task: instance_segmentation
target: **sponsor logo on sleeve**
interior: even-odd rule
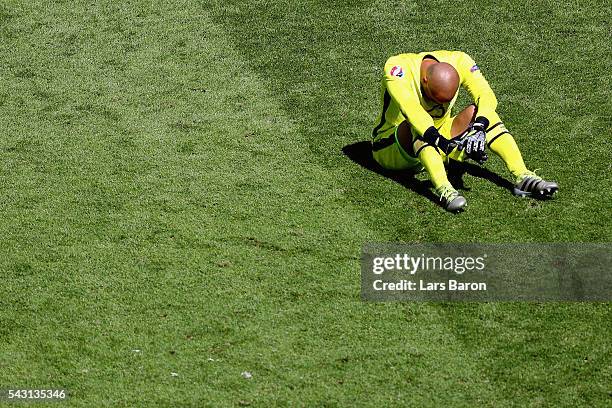
[[[390,73],[391,75],[396,77],[401,78],[404,76],[404,72],[402,67],[397,65],[392,68],[391,67]]]
[[[479,67],[475,64],[471,67],[470,72],[474,72],[479,70]]]

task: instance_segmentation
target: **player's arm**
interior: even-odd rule
[[[433,119],[422,107],[417,94],[413,87],[411,79],[407,77],[406,69],[396,60],[392,57],[387,62],[385,66],[385,80],[386,88],[390,96],[398,105],[401,112],[404,117],[416,131],[419,137],[427,143],[440,147],[443,151],[447,153],[455,147],[455,144],[442,137],[434,125]]]
[[[461,83],[471,95],[477,107],[477,115],[476,122],[481,124],[486,128],[488,127],[490,114],[495,112],[497,107],[497,99],[491,88],[481,72],[479,68],[471,57],[463,52],[459,52],[459,57],[457,65],[457,70],[461,78]]]

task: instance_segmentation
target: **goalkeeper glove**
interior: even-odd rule
[[[467,157],[477,162],[481,165],[489,158],[485,150],[486,146],[486,135],[485,131],[488,120],[483,117],[478,117],[465,135],[458,140],[458,150],[465,150]]]
[[[449,154],[454,148],[458,146],[458,142],[455,140],[449,140],[443,137],[433,125],[425,131],[425,133],[419,138],[424,141],[424,142],[442,150],[445,154]]]

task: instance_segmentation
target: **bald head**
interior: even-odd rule
[[[459,75],[453,66],[444,62],[434,62],[429,65],[425,71],[425,74],[422,80],[424,88],[428,94],[427,96],[437,102],[442,103],[450,102],[454,97],[458,89],[459,83]]]

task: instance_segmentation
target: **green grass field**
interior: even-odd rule
[[[0,271],[0,388],[68,388],[71,396],[61,407],[339,406],[591,407],[612,405],[612,316],[610,303],[367,303],[360,300],[360,251],[364,242],[611,242],[612,216],[610,175],[612,14],[605,1],[468,2],[192,1],[145,2],[19,1],[0,2],[0,210]],[[379,81],[384,60],[395,53],[458,48],[474,57],[499,98],[499,113],[515,136],[529,167],[561,184],[557,199],[546,202],[515,198],[501,183],[467,173],[462,177],[469,210],[452,216],[431,201],[425,175],[405,186],[361,166],[344,153],[368,139],[379,114]],[[486,169],[509,178],[499,158],[491,158]]]

